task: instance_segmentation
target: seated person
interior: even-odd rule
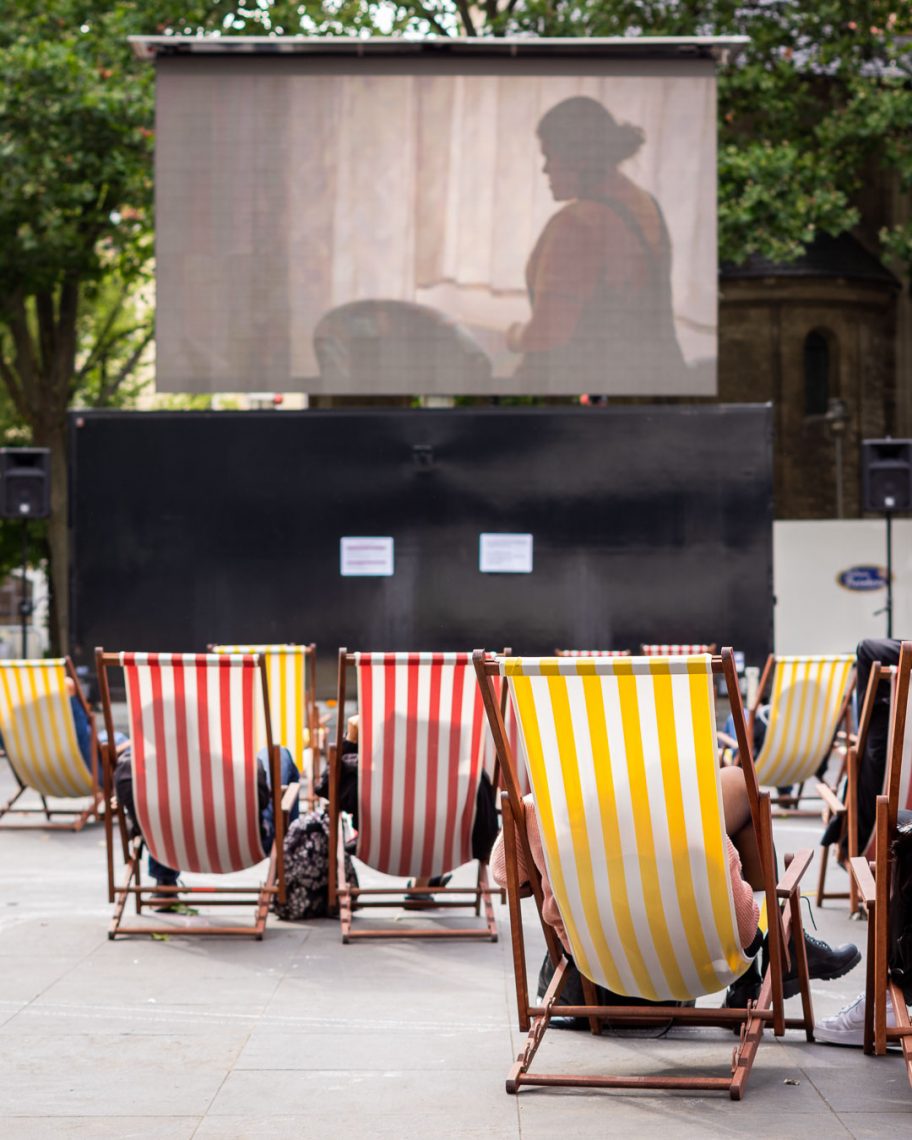
[[[743,771],[735,766],[721,769],[723,806],[728,843],[728,855],[737,922],[743,948],[748,955],[757,954],[763,940],[758,929],[759,911],[752,892],[764,889],[761,861],[752,820]],[[523,801],[531,854],[542,881],[544,919],[555,931],[569,957],[569,943],[548,879],[540,833],[532,797],[527,795]],[[830,980],[843,976],[860,961],[861,955],[855,944],[845,944],[835,949],[805,933],[810,978]],[[724,1005],[740,1009],[758,996],[762,981],[756,959],[745,974],[729,986]],[[506,865],[502,832],[494,845],[491,857],[492,876],[499,886],[506,886]],[[517,852],[520,884],[525,886],[528,894],[529,872],[517,837]],[[784,995],[791,998],[800,990],[794,966],[784,980]]]
[[[273,803],[268,762],[268,750],[264,748],[257,753],[257,789],[260,814],[260,836],[263,850],[268,853],[272,846],[275,835]],[[128,744],[118,751],[119,759],[114,771],[114,786],[116,795],[127,816],[132,835],[137,836],[141,834],[136,815],[133,793],[133,775],[130,751]],[[148,858],[149,873],[159,887],[174,887],[178,885],[180,870],[168,867],[161,863],[149,851]],[[280,779],[283,786],[299,782],[299,772],[288,749],[282,745]],[[179,902],[174,892],[162,892],[158,900],[161,904],[156,908],[161,911],[172,909]],[[298,818],[300,805],[296,799],[289,813],[289,823]]]
[[[71,677],[65,677],[65,687],[70,700],[75,732],[81,756],[90,774],[100,777],[97,782],[101,783],[100,774],[96,772],[91,751],[91,726],[88,714],[76,690],[76,685]],[[115,746],[117,756],[121,756],[128,746],[129,740],[123,733],[115,732]],[[101,729],[98,733],[98,744],[107,743],[107,732]]]
[[[859,760],[856,794],[857,816],[857,846],[865,843],[874,830],[877,798],[883,791],[886,768],[889,730],[891,689],[889,679],[882,679],[878,686],[872,708],[864,751]],[[836,1014],[818,1022],[815,1028],[815,1039],[824,1043],[862,1047],[864,1042],[865,996],[864,992]],[[872,664],[876,661],[885,666],[896,666],[899,660],[901,641],[896,639],[863,639],[858,644],[856,652],[857,690],[859,703],[865,700]],[[821,839],[822,847],[839,842],[838,860],[845,867],[848,857],[848,833],[840,834],[844,822],[841,817],[835,815],[827,826]],[[900,808],[898,821],[900,825],[912,822],[912,813]],[[888,1025],[894,1026],[892,1005],[887,1003]]]

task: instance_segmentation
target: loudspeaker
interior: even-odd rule
[[[862,508],[866,511],[882,513],[912,511],[912,440],[906,439],[863,440],[861,446]]]
[[[0,517],[7,519],[47,518],[50,514],[50,451],[44,448],[0,448]]]

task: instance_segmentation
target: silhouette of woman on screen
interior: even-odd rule
[[[580,95],[555,104],[540,120],[537,130],[552,196],[566,205],[550,218],[533,249],[526,268],[526,281],[532,311],[528,323],[511,325],[506,337],[509,349],[524,356],[514,375],[546,392],[569,372],[578,378],[580,390],[606,392],[673,388],[686,369],[674,327],[671,290],[671,244],[664,218],[657,201],[620,171],[619,166],[639,150],[645,138],[639,126],[618,123],[600,102]]]

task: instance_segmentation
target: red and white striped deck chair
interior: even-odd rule
[[[484,760],[485,718],[470,653],[349,653],[340,649],[337,742],[330,759],[330,809],[333,844],[340,857],[331,864],[330,899],[339,908],[343,942],[362,937],[448,937],[497,939],[497,932],[485,862],[479,861],[475,887],[412,886],[413,881],[437,878],[473,860],[471,839]],[[349,668],[356,672],[359,717],[357,857],[376,871],[410,881],[407,886],[359,888],[347,884],[341,864],[340,825],[337,789]],[[484,927],[352,928],[352,904],[358,907],[406,905],[427,915],[443,907],[471,907],[478,916],[484,906]]]
[[[272,735],[273,741],[288,748],[299,771],[304,772],[306,767],[311,794],[320,770],[320,732],[316,703],[316,644],[304,645],[282,644],[211,645],[212,653],[245,654],[260,654],[265,662],[269,692]],[[265,734],[258,744],[259,749],[266,746]]]
[[[799,959],[804,957],[798,882],[814,853],[800,852],[783,881],[776,884],[768,793],[761,797],[752,768],[732,653],[727,648],[721,657],[621,658],[502,658],[487,664],[479,654],[475,665],[505,772],[504,836],[520,1027],[530,1035],[508,1078],[508,1093],[526,1084],[726,1090],[736,1100],[741,1098],[765,1024],[772,1023],[777,1036],[794,1025],[811,1037],[813,1021],[805,962],[799,962],[804,1016],[787,1022],[782,1003],[783,948],[789,927],[796,926]],[[550,883],[584,987],[586,1004],[559,1008],[561,1014],[589,1018],[594,1032],[601,1032],[601,1019],[655,1025],[657,1017],[685,1024],[743,1027],[728,1077],[533,1075],[529,1069],[564,985],[568,958],[556,954],[554,976],[540,1004],[529,1003],[517,870],[517,841],[533,868],[511,754],[491,681],[497,673],[508,679],[532,778],[532,795]],[[723,672],[744,752],[744,772],[769,899],[787,900],[785,916],[774,904],[769,938],[771,966],[763,980],[758,1005],[747,1010],[596,1005],[594,983],[626,996],[661,1001],[682,1001],[716,993],[740,976],[751,964],[739,937],[729,867],[715,729],[714,676]],[[533,892],[541,907],[541,880],[533,874]]]
[[[13,796],[0,807],[0,821],[9,814],[42,815],[42,822],[17,822],[11,826],[51,828],[79,831],[92,816],[97,819],[101,796],[101,772],[94,718],[69,658],[32,660],[24,659],[0,661],[0,728],[7,758],[18,786]],[[90,726],[90,757],[94,758],[92,771],[87,767],[79,747],[66,679],[72,682],[75,695],[82,705]],[[37,793],[42,806],[20,806],[19,799],[30,790]],[[50,806],[48,798],[81,801],[78,806]],[[68,816],[66,821],[54,822],[54,816]]]
[[[107,654],[97,650],[100,689],[109,738],[114,738],[108,669],[121,668],[127,700],[135,812],[142,838],[124,846],[127,866],[124,884],[115,890],[113,882],[113,834],[108,818],[109,894],[116,907],[109,935],[171,933],[242,935],[262,938],[269,905],[274,896],[284,899],[283,843],[284,811],[279,752],[271,737],[265,664],[257,655],[138,653]],[[162,925],[125,924],[123,910],[132,894],[139,915],[152,894],[189,896],[195,906],[237,906],[253,897],[255,905],[254,925],[235,923]],[[143,843],[162,865],[195,875],[229,875],[270,860],[264,881],[255,885],[191,885],[172,888],[141,884],[140,861]],[[268,750],[275,837],[271,852],[262,847],[257,758],[258,742],[265,739]],[[111,794],[113,769],[110,750],[105,748],[105,792]],[[125,835],[126,824],[122,811],[119,818]]]
[[[555,655],[561,657],[626,657],[630,655],[630,651],[626,649],[599,650],[581,649],[565,649],[555,648]]]
[[[641,651],[643,656],[681,656],[711,654],[715,653],[716,643],[698,644],[641,644]]]
[[[848,744],[851,712],[851,698],[855,683],[854,655],[806,655],[777,656],[770,654],[761,677],[754,706],[750,711],[750,735],[767,683],[771,679],[768,723],[762,745],[753,761],[761,785],[773,788],[799,788],[791,794],[781,793],[773,803],[792,809],[790,815],[799,808],[804,784],[821,770],[833,751],[841,724]],[[819,815],[818,808],[800,814]]]
[[[850,871],[856,883],[868,916],[868,940],[866,966],[866,1010],[864,1049],[867,1054],[884,1055],[889,1043],[901,1045],[905,1073],[912,1085],[912,1025],[902,986],[890,969],[891,932],[890,909],[894,904],[894,844],[900,809],[912,810],[912,687],[912,641],[901,643],[891,710],[888,747],[886,792],[877,798],[875,831],[873,842],[873,861],[867,854],[850,859]],[[887,1011],[892,1006],[894,1026],[887,1026]]]

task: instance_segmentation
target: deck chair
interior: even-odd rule
[[[778,656],[770,654],[759,682],[756,699],[749,715],[749,737],[753,739],[754,720],[770,680],[769,721],[762,745],[753,761],[760,784],[771,788],[798,787],[796,794],[778,794],[773,805],[789,809],[789,815],[818,815],[821,809],[800,811],[802,796],[804,783],[814,777],[831,756],[842,724],[847,746],[849,741],[852,696],[855,680],[854,655]]]
[[[554,652],[557,657],[610,657],[621,656],[625,657],[630,655],[630,651],[625,649],[601,650],[571,649],[564,649],[556,648]]]
[[[864,1052],[883,1056],[889,1042],[900,1042],[907,1077],[912,1085],[912,1027],[902,988],[890,975],[889,966],[891,883],[893,876],[892,842],[896,831],[899,808],[912,810],[912,719],[909,706],[912,693],[912,642],[901,643],[892,704],[888,748],[886,792],[877,798],[873,861],[859,854],[850,860],[850,871],[856,883],[868,916],[868,938],[866,968],[866,1012]],[[888,1002],[892,1005],[896,1027],[886,1025]]]
[[[472,861],[471,839],[484,756],[485,717],[469,653],[351,653],[339,650],[338,724],[336,746],[330,750],[330,808],[331,850],[338,854],[330,863],[330,903],[339,912],[343,942],[361,938],[394,937],[447,937],[498,940],[491,894],[486,863],[479,861],[476,885],[470,888],[393,886],[366,889],[349,885],[344,874],[344,851],[339,803],[340,762],[349,670],[355,670],[360,720],[358,770],[358,826],[356,856],[370,867],[385,874],[410,880],[436,877]],[[425,895],[433,895],[433,908],[471,908],[478,917],[484,908],[484,924],[467,929],[418,926],[396,929],[368,927],[352,921],[352,908],[416,906]]]
[[[109,901],[115,905],[109,936],[176,934],[252,936],[261,941],[270,902],[275,895],[284,902],[283,846],[285,814],[298,790],[294,784],[280,788],[280,747],[272,742],[265,662],[257,655],[138,653],[106,653],[98,648],[95,658],[108,739],[114,740],[109,670],[121,669],[127,698],[134,801],[141,836],[131,836],[122,806],[116,805],[125,869],[122,885],[115,887],[112,812],[105,812]],[[150,905],[150,895],[188,895],[195,906],[238,906],[254,899],[253,925],[228,921],[212,926],[203,921],[161,924],[127,923],[123,911],[132,896],[138,917]],[[269,858],[265,880],[257,886],[220,885],[156,886],[142,884],[140,863],[144,845],[165,866],[200,875],[224,875],[248,869]],[[264,851],[261,838],[256,756],[259,739],[267,740],[275,831],[272,851]],[[105,802],[113,803],[114,751],[103,747]]]
[[[846,754],[846,778],[845,801],[840,800],[836,792],[825,782],[817,782],[817,791],[830,813],[842,820],[838,843],[846,838],[849,861],[860,854],[869,859],[874,857],[874,830],[868,836],[859,836],[857,803],[859,768],[866,746],[869,726],[878,687],[882,681],[889,680],[891,692],[891,707],[895,693],[896,668],[891,666],[884,667],[878,661],[872,664],[855,737],[850,738]],[[859,909],[859,895],[854,877],[849,874],[849,891],[826,891],[826,880],[831,844],[822,848],[816,902],[818,908],[831,899],[848,899],[850,914],[855,915]],[[889,768],[885,766],[883,794],[886,794]]]
[[[269,689],[272,737],[273,741],[288,748],[299,771],[308,768],[309,794],[311,799],[321,766],[321,731],[316,702],[316,644],[305,645],[279,644],[212,645],[209,650],[214,653],[243,654],[260,654],[265,662]],[[266,746],[265,736],[257,747]]]
[[[13,796],[0,807],[0,821],[9,814],[42,815],[43,821],[12,824],[21,828],[36,827],[80,831],[91,818],[98,819],[101,802],[101,768],[94,717],[83,692],[71,660],[67,658],[42,660],[9,660],[0,662],[0,726],[7,757],[18,787]],[[67,677],[73,681],[77,698],[85,710],[90,726],[90,755],[93,759],[93,770],[89,771],[80,751],[74,723],[70,697],[65,684]],[[41,806],[19,806],[19,800],[29,789],[38,794]],[[49,806],[48,797],[80,801],[77,806],[63,808]],[[66,820],[54,822],[54,816],[67,816]]]
[[[641,652],[643,656],[681,656],[711,654],[715,653],[716,643],[698,644],[641,644]]]
[[[507,1078],[508,1093],[527,1085],[725,1090],[735,1100],[743,1094],[764,1028],[771,1024],[776,1036],[795,1026],[812,1038],[813,1020],[800,911],[799,883],[813,852],[801,851],[776,883],[769,793],[760,793],[752,765],[731,649],[720,656],[571,660],[555,658],[485,660],[480,650],[474,657],[485,706],[505,771],[504,835],[519,1026],[529,1036]],[[764,870],[769,919],[769,964],[757,1002],[742,1010],[659,1006],[602,1006],[595,1004],[595,983],[625,996],[663,1001],[689,1000],[722,990],[749,967],[736,922],[728,863],[715,734],[714,675],[723,673],[739,733],[746,782]],[[612,1024],[654,1026],[660,1022],[740,1028],[740,1038],[727,1076],[593,1076],[531,1073],[530,1067],[554,1013],[588,1019],[595,1034],[609,1017]],[[542,1000],[530,1002],[519,892],[517,845],[533,869],[515,766],[492,683],[497,674],[507,678],[525,748],[550,882],[582,979],[586,1004],[557,1007],[569,963],[551,928],[542,924],[555,972]],[[785,1018],[781,991],[789,929],[793,929],[803,1013],[798,1019]],[[541,916],[541,878],[533,873],[532,887]]]

